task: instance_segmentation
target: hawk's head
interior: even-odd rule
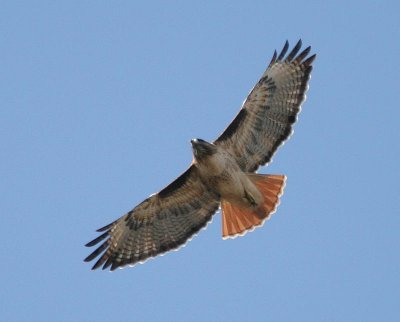
[[[205,141],[201,139],[192,139],[191,142],[192,146],[193,154],[196,160],[200,160],[215,153],[216,153],[217,147],[213,144]]]

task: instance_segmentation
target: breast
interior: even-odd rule
[[[224,199],[232,203],[236,204],[244,202],[243,199],[245,190],[249,190],[257,194],[258,190],[247,177],[247,176],[240,168],[233,157],[223,151],[217,153],[204,160],[198,164],[202,179],[210,189],[215,191]]]

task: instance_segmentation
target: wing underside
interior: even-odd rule
[[[198,232],[201,228],[205,227],[219,207],[219,197],[214,193],[206,189],[198,179],[196,170],[192,165],[186,172],[157,194],[153,195],[116,221],[98,230],[103,233],[85,246],[90,247],[100,243],[99,247],[84,260],[88,262],[99,257],[93,267],[95,269],[102,266],[103,270],[109,267],[111,270],[128,265],[133,265],[182,246]]]
[[[311,48],[308,47],[299,53],[302,44],[300,40],[287,56],[289,45],[287,41],[279,55],[275,52],[267,69],[249,94],[237,116],[227,128],[214,143],[227,149],[236,159],[243,171],[250,172],[256,171],[260,165],[268,163],[277,149],[292,133],[292,127],[296,120],[306,93],[315,55],[309,56]]]

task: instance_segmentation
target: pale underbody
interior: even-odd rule
[[[233,157],[227,152],[217,147],[217,152],[200,160],[195,160],[194,162],[198,169],[202,181],[211,189],[217,192],[221,197],[221,201],[226,201],[241,208],[251,208],[256,209],[263,203],[263,196],[257,188],[249,178],[249,174],[242,171]]]

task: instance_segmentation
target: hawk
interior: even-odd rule
[[[113,270],[133,265],[182,246],[210,221],[220,207],[222,215],[222,238],[233,238],[244,234],[260,226],[275,212],[284,189],[286,177],[282,175],[259,174],[255,173],[260,166],[268,163],[277,149],[290,135],[306,93],[315,55],[309,56],[311,46],[299,53],[302,43],[300,39],[288,55],[289,45],[287,41],[279,55],[275,51],[267,69],[245,100],[239,112],[232,122],[214,142],[210,143],[200,139],[191,140],[193,160],[188,169],[175,180],[159,192],[150,196],[122,217],[97,231],[103,233],[85,246],[90,247],[102,242],[84,261],[89,262],[99,256],[92,269],[100,268]]]

